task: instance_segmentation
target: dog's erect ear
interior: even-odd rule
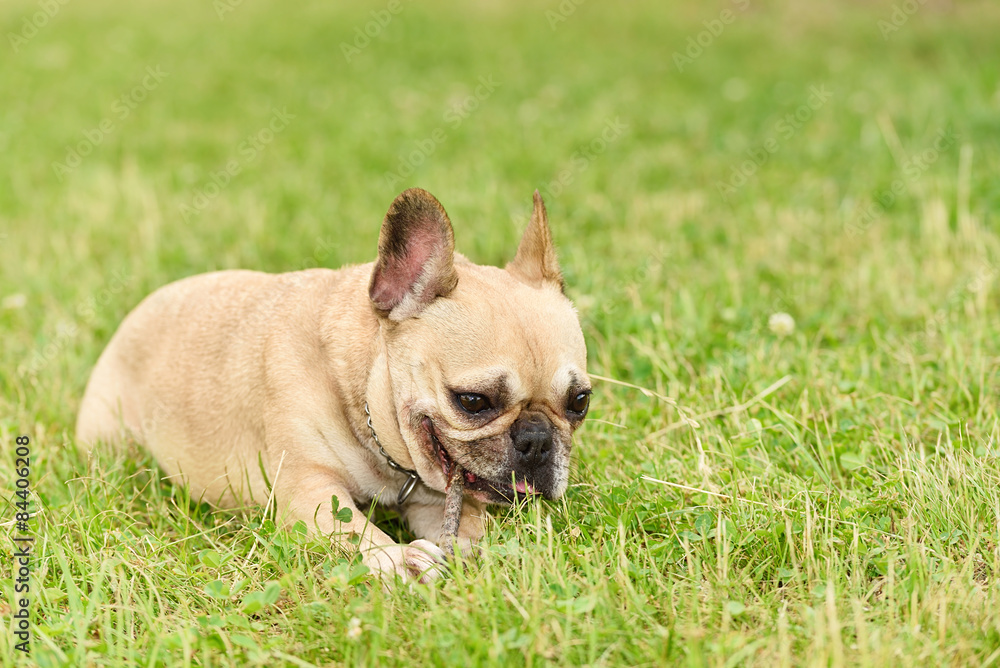
[[[391,320],[400,321],[415,315],[436,298],[448,295],[456,286],[458,278],[453,265],[454,241],[452,225],[443,207],[433,195],[419,188],[411,188],[400,194],[391,205],[385,217],[380,233],[377,258],[369,286],[369,296],[375,308]]]
[[[544,203],[537,189],[533,197],[534,208],[529,224],[525,231],[514,259],[507,265],[506,270],[522,281],[534,287],[541,287],[546,283],[554,283],[563,291],[564,284],[552,240]]]

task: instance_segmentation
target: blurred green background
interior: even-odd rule
[[[994,2],[634,2],[322,3],[15,0],[0,6],[0,480],[12,491],[14,436],[29,433],[34,441],[33,484],[41,500],[34,656],[16,660],[9,633],[0,640],[2,665],[198,665],[469,664],[772,665],[992,664],[1000,659],[1000,474],[997,423],[1000,117],[1000,7]],[[512,256],[536,187],[546,199],[570,294],[580,311],[594,374],[644,389],[599,380],[590,420],[578,436],[577,467],[565,503],[501,512],[476,569],[432,588],[384,593],[353,571],[350,560],[252,517],[235,522],[156,482],[148,458],[88,460],[73,442],[72,423],[90,368],[123,317],[148,292],[182,276],[235,266],[275,272],[372,260],[382,215],[396,194],[410,185],[433,191],[453,218],[458,249],[479,263],[503,263]],[[686,487],[652,484],[642,474]]]

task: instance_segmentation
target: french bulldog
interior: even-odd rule
[[[572,436],[587,414],[591,392],[584,339],[574,306],[566,296],[542,198],[535,191],[533,213],[513,260],[504,268],[476,265],[454,251],[453,227],[443,207],[430,193],[414,187],[397,196],[383,219],[376,262],[334,270],[320,268],[283,274],[233,270],[192,276],[155,290],[126,317],[97,362],[83,396],[75,433],[86,447],[132,439],[149,450],[169,479],[188,486],[192,496],[224,508],[273,503],[283,523],[302,522],[348,549],[353,535],[366,565],[381,576],[428,581],[440,575],[445,543],[442,524],[448,480],[458,464],[465,476],[456,548],[467,549],[484,535],[485,507],[531,497],[558,498],[567,488]],[[418,540],[402,546],[369,522],[364,511],[373,501],[395,507]],[[352,512],[349,522],[336,519],[331,499]]]

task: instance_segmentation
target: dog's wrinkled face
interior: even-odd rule
[[[576,312],[564,294],[541,199],[536,195],[535,212],[514,261],[505,269],[475,265],[451,254],[451,227],[439,204],[425,192],[410,190],[399,197],[385,220],[382,242],[387,235],[386,226],[400,223],[393,212],[407,211],[409,239],[399,244],[404,254],[393,257],[381,250],[372,281],[373,303],[385,319],[383,329],[393,394],[402,434],[421,479],[432,487],[444,491],[453,466],[459,464],[465,472],[465,494],[487,503],[509,502],[521,496],[559,497],[567,487],[572,435],[587,413],[591,388],[586,369],[586,349]],[[392,281],[401,273],[407,275],[398,280],[411,286],[406,291]],[[395,304],[378,300],[386,294],[397,296]],[[441,228],[440,236],[427,231]]]
[[[419,317],[408,320],[391,334],[388,349],[395,398],[413,460],[425,463],[420,472],[426,483],[439,480],[442,490],[450,476],[450,467],[457,462],[466,471],[465,493],[487,502],[512,501],[516,492],[556,498],[564,492],[567,484],[572,433],[586,415],[590,391],[584,342],[575,311],[558,289],[531,288],[499,268],[458,265],[459,281],[454,292],[430,305]]]

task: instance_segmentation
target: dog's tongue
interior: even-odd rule
[[[514,488],[517,493],[528,494],[535,494],[537,493],[534,487],[529,483],[525,481],[518,481],[514,486]]]

